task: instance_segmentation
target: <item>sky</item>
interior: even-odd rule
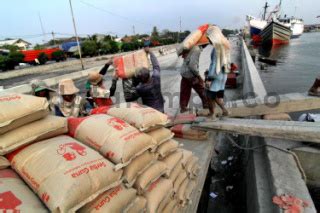
[[[150,33],[155,25],[160,31],[167,29],[174,31],[178,31],[180,18],[182,31],[187,30],[191,31],[201,24],[208,23],[212,23],[224,28],[241,28],[246,24],[245,17],[248,14],[255,16],[261,14],[265,0],[72,0],[73,7],[78,33],[81,36],[97,33],[117,35],[121,37],[125,35],[133,34],[133,25],[136,33]],[[48,33],[54,32],[56,38],[72,36],[74,33],[70,9],[69,0],[12,0],[6,1],[2,0],[0,18],[1,22],[0,26],[0,40],[7,38],[22,38],[32,43],[40,43],[52,39],[52,35]],[[320,18],[316,18],[320,13],[320,0],[282,0],[282,12],[290,16],[294,15],[299,18],[303,18],[306,24],[320,23]],[[271,10],[280,0],[269,0]],[[44,31],[47,35],[41,35]]]

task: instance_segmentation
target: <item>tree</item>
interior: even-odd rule
[[[91,40],[87,40],[83,42],[82,43],[81,47],[83,55],[86,56],[92,56],[90,57],[97,55],[98,49],[96,42]]]
[[[110,41],[111,50],[110,53],[115,53],[119,52],[120,49],[118,43],[112,40],[113,41]]]
[[[1,46],[0,48],[10,50],[10,52],[15,52],[20,50],[20,48],[18,46],[14,45],[6,45],[8,44]]]
[[[110,44],[110,42],[106,41],[102,41],[104,42],[100,42],[100,48],[99,50],[100,54],[107,54],[111,52],[111,48],[112,48]]]
[[[45,49],[45,46],[43,45],[37,44],[34,46],[34,50],[40,50]]]
[[[57,62],[66,60],[66,57],[64,52],[60,50],[58,50],[52,53],[52,60],[55,60]]]
[[[0,55],[0,70],[13,70],[19,63],[23,62],[24,56],[22,53],[15,51],[11,52],[10,52],[8,56],[4,56]]]
[[[158,30],[156,26],[154,26],[151,34],[151,40],[155,41],[159,41],[159,34]]]
[[[46,54],[43,52],[39,53],[39,54],[37,58],[38,59],[40,64],[42,65],[46,63],[49,59],[47,55],[48,54]]]

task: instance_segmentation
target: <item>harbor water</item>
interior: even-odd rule
[[[320,75],[320,35],[319,31],[314,33],[304,33],[300,38],[292,39],[288,45],[283,45],[278,47],[274,47],[270,50],[259,48],[255,50],[262,56],[277,60],[277,65],[275,66],[265,64],[256,60],[256,66],[262,79],[267,92],[275,92],[279,94],[282,94],[298,92],[307,92],[313,83],[316,77]],[[296,120],[300,113],[293,113],[293,118]],[[320,113],[320,111],[318,110],[312,112],[315,113]]]

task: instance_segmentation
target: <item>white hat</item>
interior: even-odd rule
[[[64,79],[59,82],[58,91],[60,95],[71,95],[75,94],[79,92],[79,90],[74,84],[73,80],[71,79]]]

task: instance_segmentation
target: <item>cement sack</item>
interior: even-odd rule
[[[170,154],[174,152],[179,148],[179,143],[175,140],[171,139],[167,141],[160,145],[157,149],[157,153],[159,154],[159,158],[162,159],[169,155]]]
[[[195,163],[191,170],[191,172],[190,172],[188,177],[191,179],[196,179],[198,176],[200,171],[200,167],[198,163]]]
[[[29,95],[2,92],[0,95],[0,135],[13,129],[15,129],[26,124],[44,117],[49,113],[48,108],[49,104],[45,98],[41,98]]]
[[[127,54],[120,56],[118,56],[114,57],[113,61],[113,65],[115,69],[118,78],[130,78],[134,76],[141,68],[145,68],[149,69],[150,65],[147,54],[144,50],[140,50],[132,53]]]
[[[144,172],[145,170],[157,160],[157,157],[155,153],[151,153],[150,151],[145,151],[143,154],[137,157],[131,161],[131,163],[124,168],[123,169],[123,181],[126,185],[127,187],[131,187],[134,183],[136,180],[137,176]]]
[[[179,109],[169,109],[166,111],[167,117],[168,115],[169,123],[166,125],[169,127],[171,127],[177,124],[189,124],[193,123],[196,119],[197,118],[196,113],[182,113],[182,115],[179,111]]]
[[[118,118],[107,115],[99,115],[92,115],[88,117],[80,118],[68,118],[69,133],[70,135],[83,143],[98,151],[109,160],[116,165],[115,169],[117,170],[129,164],[133,159],[149,149],[153,149],[155,142],[153,142],[151,137],[144,133],[139,131],[135,128],[124,121]]]
[[[198,43],[201,38],[205,33],[210,25],[206,24],[201,26],[196,30],[194,31],[184,39],[184,41],[182,42],[184,50],[189,50]]]
[[[187,164],[192,160],[193,154],[191,151],[183,149],[181,149],[183,153],[183,157],[181,163],[182,163],[182,167],[185,169]]]
[[[192,129],[191,126],[191,124],[179,124],[172,127],[171,130],[174,134],[174,137],[179,138],[181,138],[193,140],[207,140],[209,135],[209,132],[201,130]]]
[[[132,205],[127,206],[127,208],[122,212],[127,213],[145,213],[146,211],[146,207],[147,201],[144,197],[140,196],[137,196],[135,200],[130,204]]]
[[[40,213],[49,212],[43,205],[36,195],[30,189],[19,177],[13,170],[9,169],[0,170],[0,211],[6,213],[14,213],[25,212]]]
[[[164,209],[167,205],[172,199],[173,191],[171,191],[171,194],[169,194],[163,199],[159,205],[158,210],[157,208],[157,212],[163,212]]]
[[[5,158],[6,157],[0,156],[0,170],[3,169],[10,167],[10,162]]]
[[[178,176],[174,182],[173,183],[173,190],[176,194],[177,193],[179,189],[181,186],[181,185],[184,181],[184,180],[188,179],[187,177],[187,173],[183,170]]]
[[[292,120],[289,114],[285,113],[279,113],[275,114],[271,114],[263,115],[263,119],[266,120],[277,120],[290,121]]]
[[[172,139],[174,135],[170,130],[171,129],[169,129],[162,127],[161,128],[148,132],[147,134],[153,138],[155,142],[156,141],[157,142],[157,146],[158,146],[170,139]]]
[[[107,191],[100,195],[94,200],[87,204],[82,208],[81,208],[79,212],[84,213],[110,213],[123,212],[126,208],[128,206],[135,200],[136,196],[136,190],[132,188],[128,188],[128,190],[124,185],[120,185],[115,187]]]
[[[189,178],[194,178],[194,176],[199,167],[198,162],[198,158],[194,156],[192,158],[187,164],[185,168],[185,172],[186,171]]]
[[[183,156],[183,155],[182,151],[178,151],[174,152],[163,159],[162,162],[166,164],[167,171],[165,175],[167,177],[169,177],[173,170],[177,165],[179,163],[180,163]]]
[[[173,183],[174,182],[182,171],[183,171],[183,166],[182,168],[181,160],[174,168],[169,177],[170,181],[171,179]]]
[[[158,212],[158,208],[163,200],[167,199],[168,196],[171,196],[173,191],[172,192],[173,185],[171,180],[162,178],[159,178],[159,179],[152,183],[149,187],[147,191],[144,195],[147,200],[147,212],[150,213],[154,213]]]
[[[187,179],[185,179],[181,185],[178,191],[177,196],[178,201],[180,206],[184,207],[187,204],[191,203],[191,195],[195,187],[195,181]]]
[[[134,184],[134,189],[135,187],[138,191],[138,194],[143,194],[151,184],[164,174],[166,173],[166,164],[160,161],[155,161],[152,165],[148,167],[145,171],[138,176]]]
[[[152,108],[134,103],[120,103],[122,104],[115,105],[111,107],[105,106],[107,107],[102,107],[92,110],[91,114],[107,114],[122,119],[137,128],[141,131],[145,131],[155,129],[153,128],[158,128],[167,124],[168,122],[168,116]]]
[[[167,204],[163,210],[162,213],[172,213],[174,209],[178,204],[177,200],[175,199],[171,199]]]
[[[100,194],[109,189],[119,185],[121,181],[122,171],[114,171],[114,165],[97,152],[72,138],[67,136],[60,136],[35,143],[9,154],[8,158],[12,166],[42,200],[52,212],[74,212],[89,202],[93,200]]]
[[[56,136],[61,135],[68,132],[67,125],[67,119],[62,117],[52,116],[50,115],[44,118],[25,125],[0,135],[0,156],[11,152],[17,149],[30,143],[49,138]]]

